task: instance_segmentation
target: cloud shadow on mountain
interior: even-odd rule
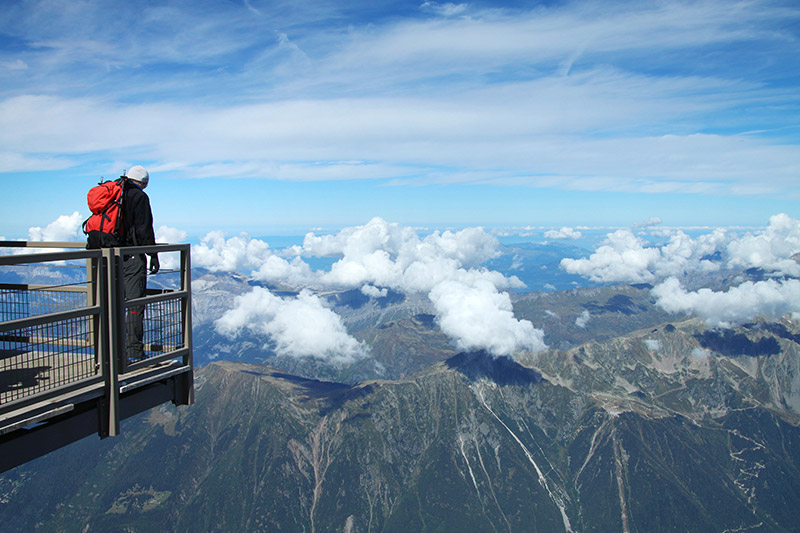
[[[729,357],[747,356],[751,357],[775,355],[781,352],[781,348],[777,340],[773,337],[763,337],[756,341],[751,340],[744,333],[737,333],[731,330],[709,330],[702,333],[698,333],[694,335],[702,347]]]
[[[270,372],[269,375],[273,378],[282,380],[290,383],[298,389],[298,398],[302,401],[314,401],[321,400],[329,405],[320,409],[320,414],[324,415],[348,401],[364,397],[372,393],[374,389],[372,385],[351,385],[335,382],[324,381],[278,372]]]
[[[483,351],[475,352],[462,352],[446,360],[445,364],[448,368],[458,371],[472,381],[484,378],[488,379],[502,386],[513,385],[534,385],[545,381],[542,375],[534,370],[523,366],[508,357],[502,356],[495,357]]]

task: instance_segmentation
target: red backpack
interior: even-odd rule
[[[87,197],[88,206],[92,214],[83,224],[83,230],[87,237],[87,248],[92,249],[97,248],[122,246],[123,242],[124,229],[122,219],[122,213],[125,179],[124,175],[117,180],[101,182],[89,190]]]

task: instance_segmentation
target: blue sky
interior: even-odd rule
[[[5,1],[0,4],[0,189],[3,205],[0,236],[24,239],[28,230],[77,211],[88,216],[84,192],[102,176],[112,177],[136,163],[149,168],[155,221],[197,236],[214,229],[267,236],[363,224],[376,215],[401,224],[438,227],[629,226],[657,216],[670,226],[765,226],[771,214],[800,218],[800,8],[796,2],[745,1],[645,2],[471,2],[465,3],[353,1]]]

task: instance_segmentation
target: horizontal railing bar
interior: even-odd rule
[[[186,244],[155,244],[157,245],[143,246],[133,246],[116,249],[124,256],[131,255],[173,252],[177,252],[185,250],[188,250],[190,245]]]
[[[173,360],[188,354],[188,348],[180,348],[180,349],[149,358],[133,363],[129,363],[127,367],[129,372],[144,368],[165,361]]]
[[[128,307],[145,305],[149,303],[156,303],[174,300],[183,300],[187,298],[190,293],[186,290],[175,290],[177,291],[167,292],[160,294],[152,295],[134,299],[125,300],[125,306]]]
[[[87,285],[91,282],[82,282],[73,284],[57,285],[29,284],[14,284],[0,283],[0,290],[34,291],[70,292],[81,293],[85,293],[90,289]]]
[[[100,314],[102,310],[101,306],[97,306],[85,307],[72,310],[46,314],[23,318],[2,322],[0,322],[0,333],[37,326],[64,321],[76,318],[91,316]]]
[[[46,336],[4,335],[0,333],[0,341],[11,342],[18,342],[36,344],[41,344],[65,346],[78,347],[91,347],[95,344],[88,340],[81,340],[74,338],[70,338]],[[82,333],[77,334],[89,336],[91,332]]]
[[[124,393],[134,389],[139,388],[148,384],[175,376],[191,370],[191,366],[182,366],[165,372],[155,373],[151,375],[148,374],[145,378],[133,381],[125,384],[120,387],[120,393]]]
[[[100,258],[102,253],[98,250],[86,250],[82,251],[67,251],[46,253],[24,254],[0,256],[0,266],[10,266],[23,264],[40,263],[44,263],[60,261],[65,261],[85,259]]]
[[[34,248],[78,248],[85,249],[87,244],[83,242],[65,241],[0,241],[0,247]]]
[[[168,353],[171,351],[176,351],[182,347],[182,345],[170,345],[154,343],[145,343],[143,346],[143,350],[151,352],[157,352]]]

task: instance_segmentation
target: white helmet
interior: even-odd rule
[[[141,183],[143,188],[147,187],[149,180],[149,174],[145,168],[140,165],[135,165],[128,170],[127,175],[128,178]]]

